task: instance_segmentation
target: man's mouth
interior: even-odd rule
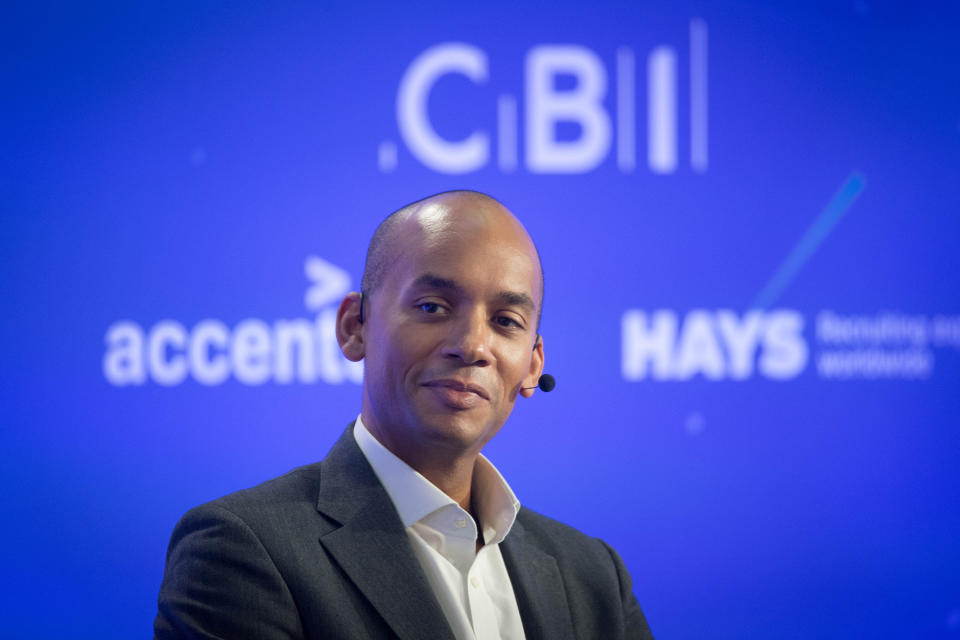
[[[489,401],[489,395],[483,387],[473,383],[452,378],[445,378],[432,380],[423,384],[423,386],[441,389],[448,389],[459,394],[472,394]]]

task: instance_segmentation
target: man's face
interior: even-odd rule
[[[456,453],[478,452],[507,420],[521,387],[534,384],[543,366],[542,345],[535,339],[542,281],[534,248],[519,223],[492,203],[454,200],[425,205],[416,217],[403,223],[395,241],[399,256],[370,298],[368,316],[364,329],[364,422],[394,452],[435,450],[438,446]]]

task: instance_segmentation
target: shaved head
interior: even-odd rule
[[[408,204],[387,216],[377,227],[369,244],[361,284],[361,292],[367,297],[375,293],[382,283],[387,272],[400,256],[400,245],[397,241],[410,226],[406,224],[415,221],[417,226],[427,229],[443,226],[455,226],[469,229],[474,218],[478,223],[482,217],[488,222],[515,225],[529,241],[537,258],[537,265],[540,272],[540,299],[537,303],[537,326],[539,330],[543,299],[543,269],[539,254],[534,243],[520,222],[504,205],[492,197],[481,192],[469,190],[453,190],[435,194]]]

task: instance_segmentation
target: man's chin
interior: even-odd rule
[[[421,429],[425,436],[435,443],[441,443],[448,447],[463,450],[468,450],[483,446],[492,437],[490,421],[487,416],[477,415],[482,412],[468,410],[451,410],[432,412],[421,416]]]

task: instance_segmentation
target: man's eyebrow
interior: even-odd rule
[[[458,291],[462,291],[463,287],[458,283],[452,279],[446,278],[429,273],[425,273],[414,280],[411,287],[418,288],[443,289]]]
[[[504,302],[507,306],[524,307],[531,311],[535,310],[536,306],[532,298],[526,293],[510,291],[502,291],[498,293],[498,298]]]

